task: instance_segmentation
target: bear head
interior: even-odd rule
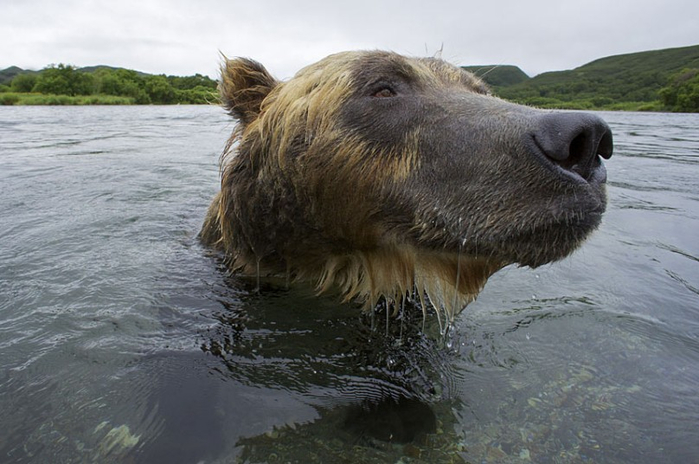
[[[292,79],[280,83],[260,63],[247,59],[226,60],[219,85],[223,105],[238,123],[221,158],[221,188],[210,208],[201,235],[204,242],[223,251],[234,269],[249,275],[284,275],[292,279],[312,281],[321,291],[338,290],[348,299],[358,297],[370,307],[381,297],[396,301],[408,295],[428,296],[433,305],[451,318],[476,296],[490,275],[510,263],[534,267],[564,258],[579,246],[599,224],[606,205],[604,159],[612,155],[611,129],[598,117],[583,113],[542,111],[507,102],[493,96],[486,85],[472,74],[437,58],[409,58],[391,52],[363,51],[334,54],[299,71]]]

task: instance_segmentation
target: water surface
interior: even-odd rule
[[[0,107],[0,434],[0,462],[207,462],[583,462],[624,463],[693,462],[699,459],[699,270],[699,115],[603,113],[615,133],[615,156],[608,161],[610,205],[601,228],[572,258],[534,270],[509,267],[492,277],[481,296],[460,315],[450,340],[437,338],[429,317],[425,335],[419,313],[387,323],[380,310],[373,319],[328,297],[318,298],[304,288],[285,289],[266,284],[258,294],[252,283],[231,275],[195,238],[209,202],[218,185],[217,159],[233,123],[216,107],[153,107]]]

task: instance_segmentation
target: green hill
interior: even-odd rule
[[[42,71],[25,70],[16,66],[12,66],[0,71],[0,84],[9,85],[16,76],[20,74],[38,74]],[[104,65],[97,65],[95,66],[90,66],[79,68],[77,68],[78,71],[88,73],[94,73],[101,70],[112,71],[117,71],[124,68],[115,67]],[[137,74],[141,76],[147,76],[148,74],[136,71]]]
[[[474,74],[479,77],[492,87],[503,87],[510,86],[524,82],[531,78],[518,67],[509,65],[481,65],[479,66],[463,66],[462,68]]]
[[[513,84],[491,83],[496,94],[504,98],[522,103],[545,107],[593,109],[645,109],[652,110],[673,109],[665,107],[672,102],[663,97],[661,89],[686,84],[678,81],[690,71],[699,68],[699,45],[687,47],[650,51],[606,57],[568,71],[548,72]],[[691,88],[687,92],[694,92]]]
[[[12,66],[7,68],[0,71],[0,85],[9,85],[14,78],[15,77],[20,74],[33,74],[37,72],[35,71],[24,70],[16,66]]]

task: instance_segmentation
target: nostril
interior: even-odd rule
[[[597,152],[598,155],[605,159],[610,159],[613,153],[613,138],[611,130],[607,130],[602,137],[598,145]]]
[[[561,166],[565,168],[571,168],[585,161],[588,156],[587,155],[590,149],[590,142],[588,133],[583,132],[572,139],[569,146],[568,152],[560,161]]]
[[[548,113],[538,118],[538,127],[532,135],[537,148],[537,152],[544,155],[550,162],[566,171],[574,173],[588,180],[601,164],[599,157],[607,159],[612,155],[613,143],[611,130],[603,120],[593,115],[584,113]]]

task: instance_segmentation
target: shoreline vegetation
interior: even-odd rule
[[[39,71],[28,71],[13,67],[0,71],[0,105],[82,105],[205,104],[218,103],[217,82],[205,76],[198,74],[183,77],[145,74],[132,70],[102,66],[80,68],[70,65],[61,64],[50,66]]]
[[[674,112],[699,112],[699,45],[687,47],[649,51],[602,58],[572,70],[549,72],[531,77],[515,66],[504,65],[463,66],[490,85],[495,95],[520,104],[550,109]],[[0,105],[130,105],[153,104],[218,104],[217,81],[199,74],[184,77],[146,74],[132,70],[102,66],[80,68],[70,65],[60,64],[49,66],[39,71],[30,71],[12,67],[0,71]]]
[[[55,106],[74,105],[136,105],[135,98],[130,97],[103,95],[75,96],[34,93],[0,92],[0,105],[16,105],[20,106],[27,105]]]

